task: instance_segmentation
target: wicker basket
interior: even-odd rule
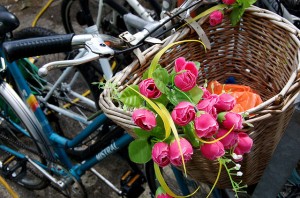
[[[189,60],[199,61],[201,65],[197,84],[203,84],[205,79],[223,82],[232,75],[238,80],[238,84],[248,85],[259,93],[264,102],[259,106],[248,111],[253,117],[247,121],[253,124],[253,128],[246,128],[246,132],[254,139],[254,145],[251,152],[245,155],[242,163],[243,183],[250,185],[258,182],[276,147],[285,130],[293,112],[293,102],[299,92],[298,72],[300,65],[300,43],[298,39],[300,32],[290,23],[279,16],[265,10],[253,7],[246,10],[240,23],[233,28],[228,17],[224,19],[222,24],[215,27],[210,26],[207,19],[199,21],[211,43],[211,49],[206,52],[198,42],[190,42],[178,45],[170,49],[162,56],[160,63],[163,67],[172,68],[175,59],[182,56]],[[118,83],[120,93],[127,84],[138,84],[141,80],[141,76],[148,67],[153,57],[163,46],[155,45],[143,52],[145,62],[140,65],[138,60],[134,61],[111,80]],[[111,89],[107,89],[100,95],[100,105],[106,115],[134,136],[132,128],[136,127],[131,118],[132,112],[124,111],[118,102],[111,101]],[[218,168],[217,162],[213,162],[202,158],[199,149],[195,149],[195,154],[191,162],[187,163],[187,171],[196,180],[207,183],[213,183],[216,179]],[[191,29],[186,27],[166,39],[165,44],[175,41],[198,38],[197,34]],[[223,188],[231,187],[226,171],[224,170],[216,187]]]

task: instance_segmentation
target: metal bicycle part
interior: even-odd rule
[[[58,69],[51,72],[51,74],[44,78],[39,77],[36,73],[32,74],[27,68],[29,63],[25,64],[22,69],[24,71],[28,71],[30,77],[30,78],[35,77],[35,79],[30,79],[28,80],[31,85],[31,89],[36,90],[36,95],[48,118],[55,131],[68,138],[73,138],[82,129],[86,127],[90,122],[89,118],[100,110],[97,102],[101,91],[98,86],[98,84],[92,84],[95,82],[99,82],[102,77],[102,71],[98,69],[97,65],[92,62],[75,67],[71,67],[66,69]],[[35,60],[34,65],[29,67],[40,67],[46,63],[57,60],[65,59],[65,57],[73,59],[77,54],[76,50],[69,54],[62,53],[39,56]],[[38,28],[28,28],[18,33],[18,39],[50,35],[54,34],[53,32],[43,28]],[[40,84],[40,81],[45,82],[41,84],[41,88],[37,91],[35,84]],[[96,135],[85,141],[91,143],[92,139],[96,137]],[[72,126],[72,128],[68,130],[63,126]],[[84,141],[81,145],[85,145]]]
[[[0,155],[1,161],[1,171],[4,176],[29,189],[34,189],[32,190],[47,188],[48,180],[38,173],[40,172],[34,168],[36,167],[31,166],[25,158],[16,154],[13,150],[20,153],[24,153],[42,165],[47,167],[47,160],[36,153],[43,153],[47,155],[46,149],[52,150],[42,143],[44,141],[36,136],[40,133],[38,121],[34,118],[29,110],[13,90],[6,82],[2,82],[0,86],[1,128],[0,139],[1,143],[0,147],[2,155]]]

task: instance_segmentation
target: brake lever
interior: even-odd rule
[[[105,57],[114,55],[114,50],[107,46],[99,36],[95,35],[93,35],[93,37],[89,40],[85,42],[84,47],[85,51],[81,52],[83,56],[77,59],[68,60],[58,61],[51,62],[44,65],[38,70],[38,75],[43,76],[41,77],[47,76],[49,71],[56,69],[66,68],[66,67],[79,65],[85,63],[95,60],[99,59],[101,57]]]

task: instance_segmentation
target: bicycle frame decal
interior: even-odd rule
[[[119,149],[119,146],[118,148],[116,144],[114,141],[111,145],[106,148],[96,155],[96,159],[99,161],[103,159],[107,156],[114,152],[115,151]]]
[[[33,111],[34,113],[36,110],[39,106],[39,104],[36,98],[33,94],[30,94],[30,95],[26,100],[29,106]]]

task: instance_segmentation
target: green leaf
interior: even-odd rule
[[[190,101],[190,100],[187,94],[176,88],[174,89],[172,89],[169,93],[168,91],[167,97],[171,103],[175,106],[180,102],[185,101]]]
[[[143,74],[142,79],[144,80],[150,78],[148,77],[149,71],[149,69],[147,69]],[[155,68],[155,69],[160,68],[162,68],[160,64],[157,64]]]
[[[230,15],[231,24],[234,26],[239,22],[245,10],[257,1],[255,0],[237,0],[237,3],[233,5],[233,9]]]
[[[250,127],[254,127],[255,126],[251,123],[247,122],[245,122],[246,125]]]
[[[235,7],[234,7],[230,15],[230,18],[232,26],[238,25],[237,24],[240,20],[245,10],[242,6],[237,6]]]
[[[165,107],[169,102],[169,101],[166,95],[164,94],[162,94],[159,98],[155,99],[152,99],[153,101],[158,102],[164,105]]]
[[[170,74],[169,76],[168,71],[164,68],[160,68],[156,69],[153,73],[152,76],[154,80],[155,84],[159,90],[163,93],[166,93],[170,90],[167,87],[168,84],[170,80]]]
[[[151,154],[152,150],[151,146],[147,140],[148,139],[136,139],[129,144],[128,150],[130,159],[135,163],[140,163],[142,164],[148,162],[150,159],[151,161]]]
[[[200,62],[194,61],[195,64],[197,69],[199,70],[200,68]]]
[[[129,107],[139,107],[141,106],[143,102],[143,98],[138,94],[134,91],[128,87],[121,93],[120,97],[120,101],[125,105]],[[139,90],[138,85],[133,85],[129,87],[131,87],[139,92]]]
[[[158,126],[154,128],[150,131],[151,136],[153,136],[157,138],[158,139],[163,140],[165,137],[165,133],[163,128],[159,126]]]
[[[202,97],[203,93],[202,89],[197,86],[194,87],[194,88],[187,92],[188,95],[195,105],[196,104],[200,101],[200,100]]]
[[[134,132],[139,138],[144,139],[148,139],[146,138],[150,137],[150,131],[147,131],[140,128],[134,128]]]
[[[249,7],[257,1],[255,0],[238,0],[238,2],[237,0],[238,4],[243,5],[244,8],[248,8]]]

